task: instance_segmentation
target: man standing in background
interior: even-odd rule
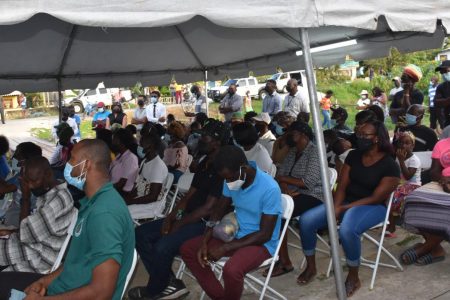
[[[436,107],[435,108],[434,100],[436,92],[437,87],[439,83],[439,79],[437,76],[433,76],[430,81],[428,89],[429,106],[430,116],[430,128],[436,131],[437,129],[437,124],[438,122],[441,130],[445,127],[444,126],[445,120],[444,120],[442,112],[440,108]]]
[[[263,101],[263,105],[262,112],[266,112],[267,113],[272,117],[276,114],[282,109],[281,105],[282,103],[282,99],[280,95],[276,92],[277,87],[276,82],[275,80],[269,79],[268,81],[267,79],[265,90],[266,90],[268,94],[264,97]]]
[[[228,89],[228,92],[224,98],[223,98],[219,107],[219,112],[224,115],[226,123],[230,124],[233,113],[241,111],[243,103],[242,97],[236,93],[237,89],[236,85],[235,84],[231,84]]]

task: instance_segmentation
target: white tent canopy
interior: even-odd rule
[[[106,86],[123,86],[132,85],[137,81],[147,84],[158,85],[167,84],[174,75],[179,82],[202,80],[206,69],[210,80],[223,79],[225,74],[231,77],[248,76],[249,69],[257,75],[274,73],[277,66],[286,71],[303,68],[295,52],[302,49],[298,27],[310,27],[311,48],[341,41],[356,39],[358,44],[312,54],[314,66],[327,66],[343,62],[346,54],[350,54],[356,60],[386,56],[391,47],[397,47],[400,51],[407,52],[440,47],[445,35],[443,27],[436,22],[439,18],[443,24],[450,24],[449,16],[440,15],[439,5],[444,8],[444,0],[434,5],[412,1],[366,1],[362,4],[358,1],[248,1],[171,1],[170,5],[164,1],[42,1],[23,0],[19,2],[5,1],[0,2],[0,40],[0,93],[7,93],[17,88],[28,92],[58,90],[58,79],[61,79],[61,89],[94,88],[99,81],[104,81]],[[414,12],[402,8],[415,7]],[[381,18],[375,12],[386,15]],[[423,32],[409,32],[418,29]]]

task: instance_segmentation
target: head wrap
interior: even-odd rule
[[[294,130],[304,134],[305,135],[311,140],[313,140],[314,137],[313,132],[310,126],[306,123],[300,121],[296,121],[292,123],[288,129],[289,131],[293,131]]]
[[[409,64],[404,68],[403,72],[409,76],[413,81],[417,82],[421,79],[423,75],[421,70],[420,67],[417,66],[413,64]]]

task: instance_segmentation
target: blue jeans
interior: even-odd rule
[[[341,222],[339,232],[340,240],[345,253],[348,266],[355,267],[360,265],[361,249],[361,242],[360,238],[363,233],[372,227],[384,221],[386,214],[386,207],[381,204],[377,205],[366,205],[356,206],[349,209],[341,216]],[[317,238],[316,236],[317,230],[327,227],[326,210],[325,205],[323,204],[307,211],[301,216],[299,225],[300,227],[300,233],[303,250],[305,256],[311,256],[315,254]]]
[[[136,249],[140,256],[149,275],[149,280],[147,286],[147,290],[151,296],[155,295],[163,291],[169,283],[170,278],[174,276],[172,270],[173,259],[179,254],[179,249],[184,242],[202,234],[205,229],[205,224],[201,221],[196,223],[185,225],[175,232],[167,235],[161,235],[161,228],[165,219],[159,219],[142,225],[136,228],[135,232],[136,236]]]
[[[330,115],[329,110],[321,110],[323,116],[323,120],[322,127],[325,128],[325,126],[328,130],[331,126]]]

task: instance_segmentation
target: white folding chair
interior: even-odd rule
[[[375,229],[382,228],[380,239],[379,241],[370,235],[366,232],[362,234],[361,243],[366,239],[374,244],[377,248],[377,253],[375,261],[366,259],[361,255],[361,265],[371,268],[373,271],[370,286],[370,290],[373,290],[378,269],[379,266],[387,267],[397,269],[403,272],[403,268],[394,255],[393,255],[385,248],[383,246],[387,225],[389,224],[389,216],[393,197],[393,193],[391,193],[387,205],[387,209],[385,218],[383,222],[372,227],[368,231]],[[383,252],[393,261],[394,265],[392,264],[381,263],[380,260],[381,256],[381,252]],[[332,267],[332,260],[330,260],[327,273],[327,277],[329,278]],[[342,258],[342,262],[346,260]]]
[[[281,198],[283,211],[282,218],[286,221],[281,231],[279,241],[277,245],[276,250],[272,258],[270,258],[263,262],[257,269],[265,268],[269,265],[269,271],[266,277],[264,282],[255,276],[250,273],[245,275],[245,281],[246,285],[256,292],[261,294],[259,298],[261,300],[265,297],[272,299],[276,299],[278,298],[268,295],[265,296],[267,290],[276,296],[280,299],[288,300],[287,298],[269,286],[269,282],[276,262],[278,260],[278,256],[282,241],[287,231],[288,225],[287,221],[291,218],[294,207],[293,199],[288,195],[282,194]],[[224,258],[213,264],[213,271],[217,271],[219,279],[220,280],[222,276],[222,271],[228,259],[229,258]],[[261,290],[254,286],[252,282],[263,288]],[[205,294],[203,291],[201,298],[203,300]]]
[[[77,222],[78,212],[79,211],[75,209],[75,213],[73,215],[67,231],[67,235],[59,252],[57,258],[52,267],[48,273],[51,273],[57,270],[61,264],[62,260],[67,249],[69,243],[73,234],[73,232]]]
[[[320,242],[325,246],[325,250],[317,247],[316,251],[327,255],[328,256],[330,256],[330,248],[329,243],[318,234],[317,233],[317,238],[319,242]],[[329,170],[330,186],[332,190],[336,182],[337,178],[337,171],[333,168],[328,168]],[[291,226],[288,227],[289,231],[300,240],[300,236],[298,232]],[[302,250],[302,247],[296,244],[292,243],[288,243],[288,246],[298,249]],[[299,268],[303,268],[303,267],[306,262],[306,257],[303,257],[302,262]],[[298,216],[297,220],[299,221],[300,219]]]
[[[432,156],[431,158],[432,152],[433,151],[423,151],[419,152],[413,152],[419,159],[421,163],[421,167],[422,171],[425,171],[430,169],[431,168],[432,160]]]
[[[175,194],[174,197],[168,197],[174,178],[173,174],[170,173],[169,172],[163,185],[162,192],[159,200],[153,203],[128,205],[128,207],[132,218],[135,224],[138,226],[140,225],[138,221],[145,219],[151,219],[164,217],[167,212],[169,208],[173,206],[171,201],[174,201]]]
[[[274,178],[275,178],[277,172],[277,168],[275,164],[272,164],[271,168],[269,172],[270,175]]]
[[[132,264],[128,273],[127,274],[126,281],[122,292],[122,296],[121,299],[123,298],[130,281],[135,269],[137,265],[138,257],[137,251],[135,249],[134,251]]]
[[[10,207],[13,201],[14,197],[13,198],[13,193],[7,193],[1,201],[0,210],[0,219],[2,219],[3,218]]]

